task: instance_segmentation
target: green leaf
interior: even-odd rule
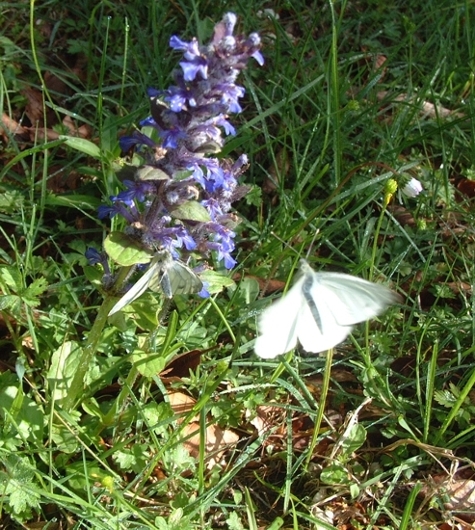
[[[174,172],[173,176],[173,180],[178,181],[184,180],[190,177],[193,173],[193,171],[191,170],[184,170],[182,171],[178,171]]]
[[[360,424],[356,424],[350,429],[349,433],[345,432],[346,437],[341,445],[342,449],[342,453],[347,456],[358,450],[364,443],[366,439],[366,430],[364,426]]]
[[[249,277],[244,277],[239,283],[238,287],[236,286],[237,290],[237,294],[232,286],[226,285],[226,287],[230,287],[237,302],[244,303],[246,306],[256,301],[260,293],[260,289],[259,282],[255,278]]]
[[[160,373],[164,369],[166,362],[164,358],[158,355],[154,355],[152,356],[148,353],[140,351],[132,353],[132,359],[139,373],[144,376],[148,378],[155,376]]]
[[[17,309],[21,301],[21,297],[14,295],[6,295],[4,296],[0,296],[0,310],[4,310],[16,308]]]
[[[322,472],[320,476],[321,481],[327,484],[332,485],[337,485],[350,484],[351,482],[348,472],[339,462],[335,462],[326,467]]]
[[[207,290],[211,294],[215,294],[221,292],[225,288],[231,287],[235,285],[235,283],[230,277],[218,272],[212,270],[208,270],[201,273],[199,273],[199,277],[206,285]]]
[[[36,298],[45,292],[48,288],[48,284],[45,278],[38,278],[31,283],[28,287],[25,292],[25,298],[29,297]]]
[[[104,248],[109,257],[115,262],[124,267],[131,266],[137,264],[144,264],[150,262],[153,256],[151,252],[145,250],[140,242],[118,231],[110,233],[104,242]]]
[[[8,499],[8,511],[13,514],[14,518],[20,521],[24,521],[32,517],[32,508],[39,508],[40,504],[40,495],[33,489],[35,474],[35,470],[31,465],[27,458],[17,456],[10,454],[3,462],[7,471],[3,476],[2,494],[4,499]]]
[[[136,171],[136,175],[139,180],[166,180],[170,179],[170,176],[162,170],[158,168],[146,165]]]
[[[38,306],[40,303],[39,296],[43,293],[48,289],[48,284],[45,278],[38,278],[31,283],[22,295],[22,299],[28,306],[33,307]]]
[[[92,483],[101,482],[104,478],[109,476],[103,468],[94,462],[89,461],[85,462],[81,460],[81,461],[74,462],[68,465],[66,469],[68,477],[67,480],[71,488],[82,494],[86,491],[88,491]]]
[[[354,483],[353,482],[350,486],[350,494],[352,499],[354,499],[358,498],[361,492],[361,490],[358,484]]]
[[[62,452],[64,460],[69,460],[68,455],[74,453],[78,450],[79,442],[74,430],[72,430],[70,424],[66,426],[60,423],[52,425],[50,432],[51,438],[55,445],[55,449],[61,454]],[[74,419],[79,423],[80,415],[78,412],[73,411],[69,417],[76,416]]]
[[[99,160],[101,159],[101,150],[97,145],[90,141],[83,138],[66,136],[67,135],[60,135],[59,139],[64,141],[67,145],[73,149],[83,153]]]
[[[236,512],[231,512],[226,520],[229,530],[245,530],[245,528],[242,523],[241,519],[239,516]]]
[[[283,525],[284,527],[284,520],[280,517],[276,517],[273,521],[270,526],[268,526],[267,530],[279,530]]]
[[[63,195],[47,194],[46,196],[45,205],[49,207],[63,207],[76,208],[88,211],[92,210],[95,211],[103,203],[99,199],[90,195],[76,194]]]
[[[66,397],[70,389],[70,385],[82,358],[82,350],[78,344],[74,341],[64,342],[53,354],[50,368],[47,374],[47,378],[51,395],[56,400],[60,400]]]
[[[23,286],[23,279],[22,275],[17,267],[11,267],[9,266],[0,268],[0,281],[14,292],[17,293],[22,290]]]
[[[0,376],[0,417],[2,420],[4,432],[4,436],[10,436],[15,439],[14,446],[17,440],[25,441],[23,440],[37,441],[42,439],[44,424],[44,413],[38,404],[30,398],[24,394],[16,376],[8,372]],[[11,427],[11,435],[7,431]]]
[[[125,471],[129,471],[133,469],[133,467],[136,463],[136,459],[134,455],[130,452],[125,452],[118,450],[120,451],[115,451],[113,455],[113,459],[117,462],[120,468]]]
[[[196,201],[187,201],[176,208],[171,212],[171,216],[177,219],[194,221],[201,222],[207,222],[211,221],[210,215],[207,209],[203,205]]]
[[[3,191],[0,195],[0,211],[7,214],[13,214],[20,211],[24,206],[26,199],[25,195],[19,190],[15,190]]]

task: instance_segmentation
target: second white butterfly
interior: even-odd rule
[[[302,275],[286,294],[263,311],[258,320],[258,336],[255,343],[255,351],[261,358],[272,358],[285,353],[296,347],[299,341],[306,351],[314,353],[325,351],[342,342],[350,333],[354,324],[370,319],[380,314],[388,307],[401,301],[401,296],[382,285],[373,283],[351,275],[332,272],[316,272],[302,259],[301,264]]]

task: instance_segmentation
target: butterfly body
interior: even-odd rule
[[[343,341],[351,332],[353,325],[381,314],[387,307],[400,301],[399,295],[382,285],[373,283],[351,275],[331,272],[316,272],[302,259],[301,270],[303,274],[285,295],[263,311],[258,322],[259,335],[256,340],[255,351],[261,358],[271,358],[295,348],[298,342],[309,352],[316,353],[328,350]]]

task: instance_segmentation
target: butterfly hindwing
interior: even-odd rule
[[[163,265],[163,274],[160,283],[162,289],[165,295],[170,299],[173,295],[186,294],[198,293],[203,287],[203,283],[198,277],[188,266],[181,262],[174,260],[170,257]]]
[[[314,290],[319,286],[327,293],[332,293],[334,303],[330,304],[330,309],[333,313],[337,322],[343,326],[351,325],[365,321],[378,315],[385,311],[389,306],[400,301],[400,297],[388,288],[382,285],[373,283],[351,275],[329,272],[314,272]]]

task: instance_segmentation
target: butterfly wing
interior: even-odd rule
[[[203,287],[203,283],[193,271],[188,266],[181,262],[170,257],[163,262],[163,274],[160,280],[160,285],[164,293],[168,298],[172,298],[172,295],[198,293]]]
[[[326,306],[333,315],[337,323],[342,326],[349,326],[372,318],[382,313],[390,306],[401,301],[400,296],[383,285],[367,281],[357,277],[345,274],[329,272],[314,272],[314,282],[312,295],[317,304]]]
[[[325,351],[335,346],[344,340],[352,330],[352,325],[341,325],[335,316],[347,310],[345,305],[335,293],[324,285],[316,281],[314,272],[312,270],[312,276],[306,276],[306,280],[302,288],[302,296],[305,300],[305,304],[300,313],[297,328],[297,336],[300,343],[306,351],[314,353]]]
[[[302,289],[303,277],[283,297],[272,304],[263,311],[259,317],[258,322],[258,330],[259,334],[255,342],[254,348],[257,355],[263,358],[272,358],[289,351],[297,345],[297,329],[301,311],[304,311],[306,306],[304,298],[302,296]],[[316,329],[316,323],[312,324]]]
[[[136,283],[125,293],[113,307],[108,314],[109,317],[126,306],[142,295],[146,290],[148,288],[154,277],[159,275],[160,266],[160,262],[157,257],[154,257],[148,269]]]
[[[190,268],[180,261],[174,260],[168,252],[163,251],[156,254],[151,262],[149,267],[139,280],[130,288],[114,306],[108,314],[110,316],[132,302],[139,297],[149,288],[154,291],[161,289],[167,298],[171,298],[177,294],[189,294],[199,292],[203,286],[202,282],[194,272]]]

